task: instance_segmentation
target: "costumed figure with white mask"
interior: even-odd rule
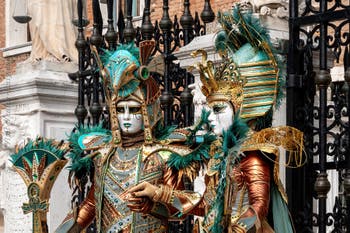
[[[217,50],[222,57],[222,61],[218,66],[207,60],[207,53],[203,50],[194,51],[193,56],[202,55],[202,61],[196,64],[203,85],[201,89],[206,99],[211,112],[208,121],[208,130],[214,132],[218,137],[216,141],[212,143],[209,155],[211,159],[193,160],[191,164],[202,163],[206,164],[205,191],[200,202],[191,207],[189,212],[182,213],[204,216],[203,221],[197,223],[194,232],[280,232],[289,233],[294,231],[287,207],[287,197],[279,178],[279,151],[280,147],[289,152],[289,160],[286,167],[300,167],[304,162],[302,154],[303,146],[303,134],[298,130],[289,126],[272,127],[272,115],[282,96],[283,78],[275,56],[272,51],[267,32],[260,25],[258,20],[253,17],[251,13],[243,12],[236,5],[230,13],[219,13],[218,19],[222,27],[216,38],[215,45]],[[162,198],[162,188],[144,182],[128,191],[139,197],[145,195],[172,208],[179,205],[173,201],[169,201]],[[186,171],[187,167],[178,162],[177,169]],[[145,192],[145,190],[155,190],[155,192]]]
[[[184,157],[189,154],[208,153],[211,142],[216,138],[212,136],[205,137],[201,144],[194,145],[192,139],[195,132],[184,130],[175,130],[175,127],[163,127],[159,98],[160,94],[159,86],[155,80],[150,76],[150,72],[161,72],[163,57],[149,58],[155,46],[155,41],[142,41],[138,48],[131,44],[119,45],[115,52],[103,51],[100,56],[94,48],[95,57],[99,64],[100,71],[106,94],[106,98],[110,117],[110,130],[97,126],[89,128],[80,127],[70,137],[70,142],[73,148],[73,162],[71,166],[72,171],[77,172],[83,167],[94,166],[94,180],[85,200],[79,207],[76,214],[70,214],[55,232],[79,232],[95,220],[98,232],[167,232],[168,220],[177,215],[180,211],[168,211],[167,207],[161,203],[155,202],[147,198],[139,198],[131,195],[126,191],[135,185],[146,181],[156,186],[161,185],[168,188],[163,189],[164,199],[174,198],[170,190],[183,190],[183,173],[175,172],[167,162],[170,157],[177,156]],[[200,196],[189,191],[190,195],[182,195],[182,192],[178,192],[178,199],[183,203],[191,203],[200,201]],[[81,158],[81,151],[93,151],[88,156]],[[141,213],[131,211],[136,210]]]

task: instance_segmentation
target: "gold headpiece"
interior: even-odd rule
[[[252,119],[266,114],[276,102],[278,79],[278,67],[271,51],[267,44],[262,44],[263,50],[255,52],[253,61],[241,62],[233,56],[232,58],[223,57],[223,61],[220,66],[215,67],[212,61],[207,61],[207,53],[203,50],[198,50],[192,53],[192,57],[202,54],[202,61],[194,65],[199,71],[201,81],[203,85],[201,91],[206,97],[209,105],[214,101],[230,101],[234,106],[236,111],[240,109],[240,114],[241,118],[245,118]],[[242,45],[242,51],[238,51],[236,57],[243,51],[253,52],[250,44]]]
[[[207,97],[208,104],[210,104],[214,101],[231,101],[236,109],[239,109],[242,103],[243,99],[243,87],[246,83],[246,79],[239,75],[236,64],[230,59],[224,58],[225,61],[219,66],[215,67],[212,61],[207,61],[207,55],[206,51],[202,50],[195,50],[191,55],[195,58],[198,54],[202,54],[202,62],[196,64],[196,68],[199,70],[200,76],[201,81],[203,85],[201,90],[203,94]]]
[[[120,128],[117,116],[116,107],[118,101],[125,100],[135,100],[141,104],[141,113],[143,117],[144,139],[146,144],[151,144],[153,141],[152,128],[158,123],[161,118],[160,103],[158,98],[160,94],[159,86],[153,77],[150,76],[150,72],[164,73],[164,60],[161,55],[151,60],[149,59],[155,46],[155,41],[141,41],[138,48],[131,44],[121,45],[113,52],[105,51],[105,55],[101,59],[95,47],[91,47],[100,70],[106,94],[106,101],[109,108],[110,116],[110,122],[114,146],[121,146],[123,142]]]

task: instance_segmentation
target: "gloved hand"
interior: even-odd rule
[[[156,193],[156,190],[160,189],[158,187],[147,182],[143,182],[129,189],[128,192],[132,197],[148,197],[151,201],[152,199]]]

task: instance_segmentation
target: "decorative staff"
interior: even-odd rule
[[[47,222],[47,218],[46,214],[49,209],[49,201],[51,190],[56,179],[62,169],[67,162],[64,156],[70,148],[65,144],[50,140],[46,140],[38,137],[35,141],[30,141],[21,149],[17,148],[15,154],[11,155],[11,161],[13,164],[15,169],[23,179],[27,187],[27,194],[29,199],[29,203],[23,203],[22,207],[24,214],[32,213],[33,217],[33,233],[48,233]]]

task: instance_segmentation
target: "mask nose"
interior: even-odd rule
[[[124,108],[124,115],[123,116],[124,120],[130,120],[130,114],[128,105],[125,105]]]
[[[212,110],[209,115],[208,120],[211,122],[215,120],[216,118],[215,119],[215,115]]]

